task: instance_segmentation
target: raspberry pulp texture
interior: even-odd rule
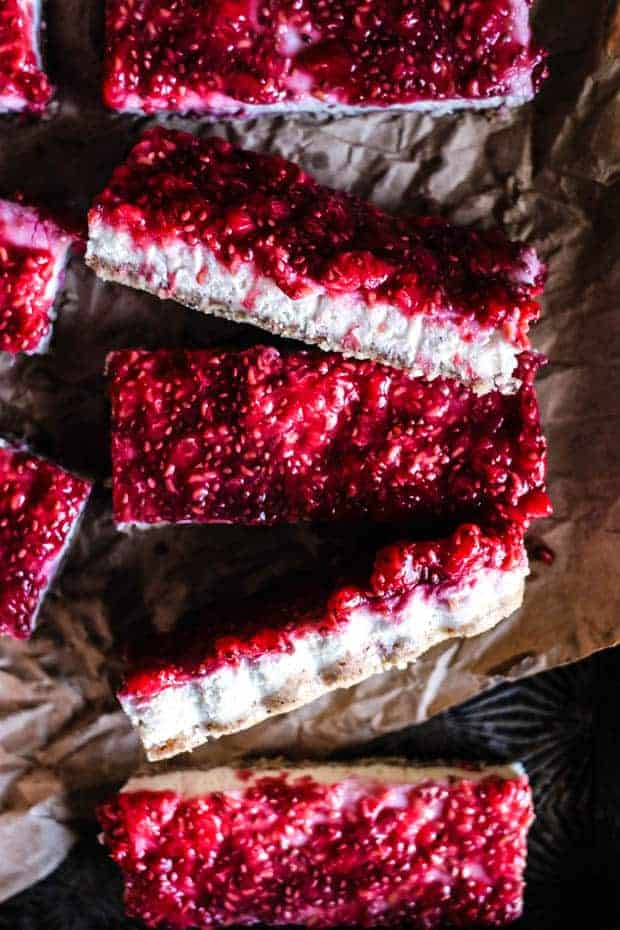
[[[533,817],[531,794],[526,776],[501,777],[497,775],[428,777],[406,785],[350,778],[325,784],[308,774],[296,776],[293,772],[258,773],[253,781],[241,772],[237,787],[188,798],[172,790],[128,791],[117,795],[98,809],[105,844],[124,874],[127,913],[141,918],[149,927],[200,928],[247,924],[329,926],[406,926],[429,930],[443,926],[502,926],[521,915],[527,831]]]
[[[545,76],[544,55],[532,42],[528,23],[530,0],[319,0],[211,0],[207,3],[178,0],[172,4],[155,0],[111,0],[107,5],[103,97],[108,106],[117,110],[237,112],[259,107],[314,109],[332,106],[370,108],[400,107],[423,102],[433,104],[530,99]]]
[[[0,444],[0,584],[0,633],[22,639],[28,638],[32,632],[41,601],[58,567],[59,561],[75,527],[90,491],[89,482],[68,473],[58,466],[22,451]]]

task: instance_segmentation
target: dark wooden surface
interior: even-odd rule
[[[523,919],[514,926],[520,930],[574,930],[618,930],[620,924],[620,729],[617,722],[620,705],[620,648],[594,656],[585,661],[497,689],[418,726],[380,740],[373,748],[376,752],[401,754],[417,759],[523,760],[534,786],[537,818],[530,834],[526,907]],[[133,930],[141,925],[123,918],[120,877],[97,843],[94,823],[79,824],[82,840],[62,866],[46,880],[0,907],[0,930]]]

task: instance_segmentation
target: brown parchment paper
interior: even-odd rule
[[[551,267],[542,316],[534,341],[552,360],[539,379],[540,401],[550,449],[550,488],[556,509],[554,518],[533,529],[533,545],[544,542],[557,555],[552,566],[533,559],[524,608],[487,635],[435,649],[408,670],[376,677],[348,691],[338,691],[294,713],[214,743],[191,758],[218,762],[247,751],[284,751],[297,756],[324,755],[418,721],[499,682],[572,661],[620,640],[620,320],[620,7],[601,0],[540,0],[535,9],[536,35],[551,49],[551,78],[535,103],[508,113],[463,113],[446,117],[377,115],[339,120],[265,118],[246,123],[214,124],[176,119],[171,124],[224,135],[249,147],[276,151],[299,162],[323,182],[355,191],[392,210],[435,210],[458,222],[497,223],[535,243]],[[321,554],[334,542],[313,528],[240,529],[232,527],[172,528],[127,536],[114,532],[110,510],[107,408],[101,364],[113,347],[232,344],[270,340],[257,331],[215,320],[130,290],[98,283],[79,258],[73,258],[50,355],[0,361],[0,434],[26,439],[38,451],[99,480],[83,526],[62,575],[44,604],[38,632],[29,643],[0,642],[0,900],[51,872],[75,840],[70,821],[93,811],[93,802],[143,760],[138,742],[112,696],[122,641],[140,622],[169,627],[181,613],[239,591],[249,592],[292,569],[313,564],[321,572]],[[102,35],[101,0],[48,0],[48,66],[59,89],[57,110],[45,121],[4,120],[0,124],[0,191],[20,190],[37,199],[83,211],[148,121],[107,114],[99,104],[98,88]]]

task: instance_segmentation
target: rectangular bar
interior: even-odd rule
[[[448,537],[424,542],[398,542],[381,548],[367,563],[357,559],[353,572],[333,582],[312,577],[288,591],[280,584],[278,592],[214,606],[199,623],[194,620],[166,635],[144,637],[129,654],[125,681],[117,697],[139,733],[149,759],[159,760],[196,747],[210,739],[249,727],[270,716],[287,712],[340,687],[349,687],[379,672],[409,664],[434,645],[454,637],[473,636],[491,628],[521,605],[528,567],[521,526],[513,524],[486,531],[474,524],[461,526]]]
[[[516,394],[491,393],[482,397],[455,381],[413,379],[393,368],[319,352],[279,352],[276,348],[256,347],[244,351],[204,350],[121,350],[108,357],[112,414],[113,495],[115,518],[120,527],[166,523],[213,523],[269,524],[305,520],[370,520],[402,522],[414,519],[425,524],[485,517],[492,513],[527,520],[532,500],[539,513],[538,496],[544,485],[546,455],[533,384],[537,361],[523,355],[519,372],[522,385]]]
[[[355,197],[323,187],[295,165],[279,157],[238,150],[219,139],[201,140],[189,134],[156,128],[145,134],[90,210],[87,262],[104,280],[117,281],[198,309],[352,356],[372,359],[430,379],[440,376],[454,377],[482,392],[497,388],[509,393],[517,387],[515,375],[518,354],[529,347],[528,328],[538,315],[545,270],[532,248],[506,239],[499,232],[452,226],[437,218],[394,217]]]
[[[520,765],[486,766],[417,765],[405,759],[375,759],[349,763],[289,765],[281,759],[259,763],[251,768],[186,769],[136,777],[98,809],[103,842],[123,873],[126,914],[145,920],[149,927],[205,928],[234,925],[333,927],[407,926],[417,930],[433,930],[442,926],[503,926],[522,914],[528,830],[535,816],[528,778]]]
[[[40,606],[70,544],[91,489],[90,483],[67,472],[59,466],[33,455],[22,449],[11,447],[0,439],[0,634],[26,640],[33,632]]]
[[[441,0],[383,0],[363,4],[350,0],[216,0],[198,4],[185,0],[166,5],[158,0],[107,0],[103,101],[112,109],[137,113],[170,112],[252,116],[262,113],[323,112],[350,114],[389,109],[444,113],[466,107],[478,109],[504,105],[518,105],[532,98],[545,75],[544,56],[532,40],[529,23],[530,0],[451,2]]]
[[[54,221],[36,208],[5,200],[0,200],[0,351],[31,354],[45,351],[50,341],[55,313],[55,303],[62,284],[70,249],[76,238],[63,229]]]
[[[52,96],[52,88],[43,69],[40,46],[41,18],[41,0],[0,0],[0,112],[18,112],[27,111],[40,114],[47,106]]]

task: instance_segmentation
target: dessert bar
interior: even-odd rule
[[[376,673],[407,665],[433,646],[450,638],[476,635],[496,625],[520,606],[528,568],[522,526],[514,524],[487,530],[466,523],[444,538],[420,542],[401,541],[383,546],[369,562],[359,561],[352,572],[333,581],[310,575],[309,580],[234,602],[222,602],[168,634],[145,637],[129,651],[125,679],[118,696],[122,707],[137,728],[149,760],[167,758],[221,735],[245,729],[272,715],[290,711],[334,689],[351,686]],[[541,504],[548,508],[541,492]]]
[[[533,248],[508,240],[499,232],[452,226],[438,218],[389,215],[358,198],[323,187],[294,164],[277,156],[239,150],[219,139],[201,140],[189,134],[155,127],[144,135],[90,210],[87,262],[102,278],[139,288],[192,307],[359,358],[370,358],[430,379],[440,376],[455,377],[481,392],[497,388],[509,393],[519,385],[515,377],[518,354],[529,347],[528,328],[537,318],[545,271]]]
[[[481,396],[453,379],[417,380],[394,368],[317,351],[284,352],[261,346],[242,351],[209,350],[120,350],[108,356],[112,410],[113,499],[116,523],[123,527],[166,523],[211,522],[267,524],[304,520],[327,521],[365,518],[385,522],[487,519],[492,514],[516,519],[519,512],[526,519],[531,496],[536,498],[545,478],[545,451],[533,383],[537,359],[522,355],[519,375],[522,385],[516,394],[504,395],[497,391]]]
[[[289,765],[277,759],[244,769],[181,770],[136,777],[98,810],[104,843],[123,874],[127,914],[142,919],[148,927],[203,928],[250,925],[326,927],[345,926],[369,927],[400,926],[429,930],[445,926],[499,927],[519,917],[522,912],[527,831],[533,819],[533,801],[527,777],[520,765],[477,767],[414,764],[407,760],[378,759],[347,763]]]
[[[103,95],[106,105],[116,110],[149,113],[168,111],[247,116],[263,113],[322,112],[353,114],[389,108],[442,113],[463,107],[478,108],[521,104],[533,96],[545,74],[543,54],[532,41],[529,23],[530,0],[376,0],[364,3],[349,0],[237,0],[211,0],[207,3],[178,0],[172,5],[156,0],[108,0]]]
[[[33,631],[41,603],[59,568],[62,559],[70,544],[91,489],[89,482],[73,475],[54,464],[0,441],[0,633],[20,639],[28,638]]]
[[[62,285],[70,248],[74,241],[74,236],[64,230],[53,220],[32,207],[0,199],[0,351],[31,354],[45,351],[51,338],[57,295]]]
[[[16,112],[27,111],[39,113],[45,109],[52,96],[52,88],[43,69],[40,45],[41,19],[41,0],[0,0],[0,112]]]

